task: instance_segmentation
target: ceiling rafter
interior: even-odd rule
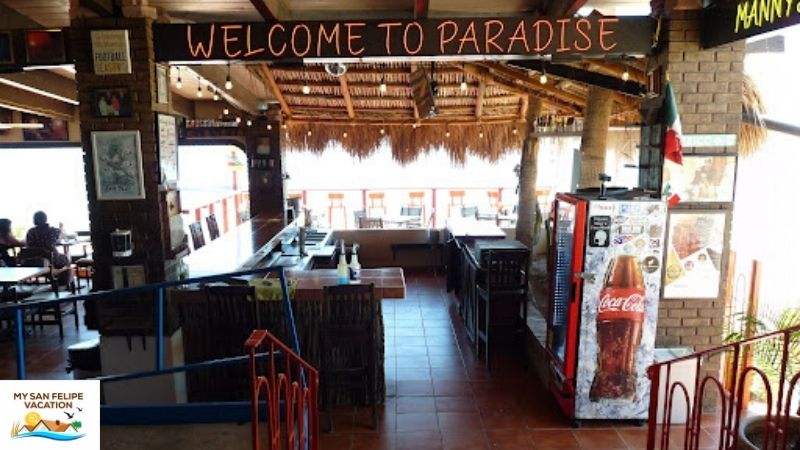
[[[339,77],[339,81],[344,101],[347,111],[348,115],[351,119],[355,118],[355,112],[352,101],[350,91],[348,84],[347,76],[348,75],[344,74]]]
[[[265,64],[261,64],[260,67],[265,80],[266,80],[273,95],[278,101],[284,114],[288,117],[292,117],[292,112],[289,106],[281,92],[280,88],[276,82],[271,70],[269,66]]]

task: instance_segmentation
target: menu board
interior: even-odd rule
[[[158,140],[160,156],[161,178],[161,182],[170,182],[177,181],[178,177],[178,150],[176,121],[174,116],[158,114]]]
[[[668,243],[666,256],[663,298],[706,299],[715,299],[719,297],[722,256],[727,217],[726,211],[671,211],[670,217]]]

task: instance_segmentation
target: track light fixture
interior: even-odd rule
[[[230,62],[228,62],[227,67],[227,74],[225,84],[225,88],[226,90],[230,90],[233,88],[233,84],[231,78],[231,66]]]

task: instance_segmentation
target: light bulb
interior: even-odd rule
[[[310,94],[311,89],[309,85],[308,84],[304,84],[304,85],[302,88],[302,93],[307,95]]]
[[[312,135],[312,131],[309,129],[307,132],[307,136],[311,137],[310,136]]]
[[[200,86],[198,86],[196,94],[197,97],[199,98],[203,96],[202,90]]]
[[[266,128],[267,128],[268,131],[271,131],[272,129],[272,125],[268,123]]]
[[[348,137],[348,133],[346,132],[347,131],[343,132],[343,138],[347,138]]]
[[[518,132],[516,126],[514,129],[513,127],[512,134],[516,135]]]
[[[462,92],[466,92],[468,87],[468,86],[465,80],[462,80],[460,84],[460,89]]]
[[[622,80],[624,81],[628,81],[630,77],[630,74],[627,68],[626,68],[622,75]]]
[[[479,138],[483,139],[482,138],[484,137],[484,133],[481,131],[479,134]]]
[[[283,122],[282,127],[284,130],[287,129],[287,125],[288,124],[284,123]]]
[[[382,80],[379,86],[379,91],[382,93],[386,93],[388,89],[388,88],[385,82],[383,81]]]
[[[227,116],[228,114],[229,116],[229,110],[227,107],[223,109],[223,114]]]
[[[380,128],[380,134],[383,135],[385,134],[385,130],[384,128]]]
[[[546,84],[548,80],[547,76],[545,73],[541,73],[543,74],[539,77],[539,80],[540,84]]]
[[[178,89],[182,89],[183,85],[182,80],[180,76],[181,75],[179,75],[176,81],[176,88]]]
[[[240,123],[241,123],[241,118],[237,116],[235,119],[235,120],[237,124]]]
[[[225,86],[226,90],[230,90],[233,88],[233,84],[229,77],[225,82]]]
[[[248,126],[252,126],[252,121],[253,120],[249,119],[246,121],[246,125]]]
[[[419,124],[415,123],[413,125],[412,123],[412,128],[415,129],[419,126],[417,125]]]
[[[217,92],[215,91],[214,90],[213,96],[213,100],[215,101],[219,101],[220,98]]]
[[[450,136],[450,134],[449,129],[447,132],[446,130],[445,137],[449,138]]]

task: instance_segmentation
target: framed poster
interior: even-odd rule
[[[12,36],[11,32],[7,31],[2,31],[0,34],[0,65],[11,65],[15,63],[13,43]]]
[[[683,156],[683,166],[665,159],[663,181],[664,193],[670,195],[677,194],[682,202],[732,202],[734,193],[736,160],[736,156],[723,154],[705,155],[692,154]]]
[[[720,290],[722,257],[727,220],[727,210],[712,211],[670,210],[664,276],[664,298],[699,299],[718,299]]]
[[[158,114],[158,143],[160,156],[159,158],[160,162],[161,182],[177,181],[178,177],[178,155],[177,132],[176,121],[174,116]]]
[[[94,73],[98,75],[127,74],[131,73],[131,63],[128,30],[91,30],[91,38],[92,54],[94,65]]]
[[[139,131],[104,131],[104,132],[91,132],[96,192],[98,200],[145,199],[145,194]]]
[[[131,115],[132,105],[130,93],[127,87],[120,87],[118,88],[108,88],[95,90],[93,93],[93,101],[92,106],[93,112],[96,117],[128,117]]]
[[[156,71],[157,103],[161,104],[165,104],[169,103],[168,92],[169,94],[169,88],[167,74],[167,70],[165,66],[161,65],[156,65]]]
[[[56,118],[52,118],[26,113],[22,113],[21,118],[23,123],[28,124],[42,124],[41,128],[31,129],[23,129],[23,141],[69,141],[68,121]]]
[[[63,34],[60,30],[30,30],[25,33],[26,38],[25,41],[27,57],[28,64],[60,64],[66,62],[66,56],[64,39]]]

